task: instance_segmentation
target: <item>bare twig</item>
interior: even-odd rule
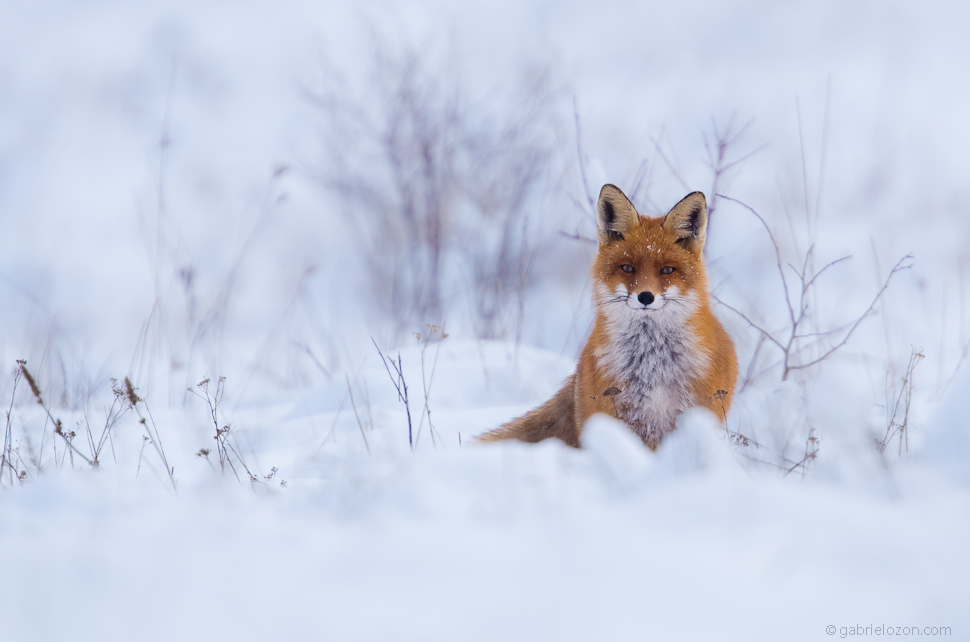
[[[819,450],[819,440],[816,436],[814,427],[810,427],[808,436],[806,441],[804,457],[786,470],[785,475],[790,474],[797,469],[801,468],[803,476],[807,470],[808,464],[817,458]]]
[[[762,332],[759,336],[758,340],[753,351],[747,367],[745,376],[740,387],[739,391],[744,391],[749,386],[753,379],[755,370],[760,352],[766,340],[766,335]]]
[[[579,234],[578,231],[573,233],[574,234],[569,234],[563,231],[560,231],[559,234],[564,237],[573,240],[575,240],[594,245],[597,244],[597,241],[593,239]]]
[[[717,209],[719,194],[725,174],[730,170],[747,160],[767,147],[765,143],[752,151],[732,161],[727,160],[730,149],[748,129],[753,122],[753,118],[747,121],[737,132],[733,132],[735,114],[732,113],[724,130],[720,130],[715,119],[712,116],[712,140],[709,141],[706,132],[702,134],[704,144],[708,157],[707,161],[712,173],[711,199],[708,205],[708,217],[710,221]]]
[[[210,387],[211,379],[205,379],[195,386],[202,392],[189,388],[188,392],[207,402],[215,432],[214,439],[217,445],[217,451],[221,471],[224,471],[227,464],[237,480],[241,481],[232,459],[246,472],[250,482],[260,482],[259,477],[250,470],[236,448],[232,445],[231,436],[232,427],[229,423],[225,423],[220,427],[220,420],[218,419],[219,409],[225,390],[225,377],[222,376],[218,378],[215,390]],[[197,454],[207,456],[208,450],[202,449]]]
[[[0,455],[0,482],[2,482],[4,468],[10,466],[10,482],[13,483],[13,475],[15,468],[13,464],[9,459],[12,445],[12,428],[11,424],[12,410],[16,394],[18,384],[21,377],[21,373],[19,369],[15,371],[10,404],[6,414],[3,448],[2,455]]]
[[[908,453],[908,444],[909,426],[908,422],[914,386],[914,372],[917,365],[925,356],[920,349],[912,348],[910,358],[906,370],[902,378],[899,390],[892,395],[892,403],[887,405],[887,425],[886,432],[882,440],[878,442],[880,452],[884,452],[894,436],[898,435],[899,439],[898,456],[902,455],[904,448]]]
[[[681,185],[685,191],[690,191],[688,185],[674,165],[667,157],[664,153],[661,147],[662,138],[666,131],[663,127],[657,137],[651,139],[654,144],[656,153],[657,153],[671,172]]]
[[[748,205],[738,200],[728,196],[718,194],[720,198],[737,203],[755,215],[766,231],[772,244],[775,253],[777,269],[781,280],[784,291],[786,304],[788,309],[791,323],[794,326],[796,322],[791,300],[783,269],[780,249],[773,233],[764,218]]]
[[[741,205],[757,218],[767,233],[775,253],[776,267],[782,286],[789,319],[785,338],[779,338],[753,321],[741,311],[713,295],[714,300],[738,315],[766,339],[779,348],[782,354],[782,380],[786,380],[791,372],[811,367],[825,360],[846,344],[865,318],[867,318],[889,286],[893,276],[898,272],[912,267],[905,263],[913,258],[909,253],[900,259],[891,271],[866,310],[850,324],[830,329],[805,332],[800,330],[808,321],[818,322],[809,311],[808,299],[812,296],[818,283],[818,279],[830,269],[851,258],[847,256],[831,261],[818,270],[814,270],[814,243],[810,244],[801,261],[801,267],[786,263],[801,283],[797,301],[793,300],[786,278],[779,244],[765,219],[755,210],[740,200],[724,195],[718,195],[724,199]],[[814,359],[796,361],[800,352],[810,347],[821,347],[824,338],[842,332],[847,326],[848,330],[836,344],[822,348],[822,354]],[[815,342],[808,345],[798,345],[800,340],[814,338]],[[749,367],[749,376],[753,370]]]
[[[904,265],[904,262],[913,258],[911,254],[907,254],[899,260],[890,272],[879,291],[877,292],[869,306],[863,314],[859,316],[848,332],[839,343],[832,347],[820,357],[804,364],[795,365],[788,368],[789,371],[806,368],[817,364],[829,357],[837,350],[846,344],[849,339],[864,319],[872,312],[874,307],[889,286],[892,278],[896,273],[903,270],[910,269],[912,265]]]
[[[147,436],[147,442],[143,444],[142,452],[146,443],[151,443],[163,465],[174,491],[177,495],[177,487],[174,478],[174,468],[169,465],[157,428],[146,402],[137,394],[137,390],[127,376],[124,380],[124,388],[119,388],[123,393],[129,407],[134,410],[139,417],[139,422],[145,429]],[[147,419],[142,413],[138,404],[142,404],[145,408]],[[139,459],[139,469],[141,460],[141,453]]]
[[[372,342],[377,350],[384,364],[389,376],[399,395],[399,401],[403,402],[406,410],[408,421],[409,446],[413,450],[414,444],[412,432],[412,421],[409,407],[408,392],[408,388],[404,377],[400,353],[398,353],[397,364],[394,360],[385,357],[372,337]],[[391,374],[392,367],[397,377]]]
[[[424,336],[420,333],[415,333],[417,340],[422,343],[421,357],[422,379],[424,398],[424,405],[415,441],[418,442],[421,434],[425,416],[427,416],[432,442],[436,447],[435,432],[430,416],[429,397],[441,344],[443,340],[449,336],[443,331],[442,327],[435,324],[425,324],[428,333]],[[436,348],[431,371],[430,378],[426,377],[425,368],[425,355],[428,345],[433,340],[436,344]]]
[[[762,337],[770,341],[780,348],[783,352],[787,348],[768,331],[755,323],[751,320],[743,313],[734,307],[728,304],[715,295],[711,294],[711,297],[719,304],[736,313],[752,327],[760,332]]]

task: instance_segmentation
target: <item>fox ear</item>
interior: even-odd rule
[[[605,184],[601,190],[597,207],[597,234],[600,244],[623,240],[625,234],[639,226],[639,215],[633,205],[620,189],[611,184]]]
[[[708,218],[705,196],[700,192],[693,192],[685,197],[667,213],[663,221],[662,228],[667,234],[674,237],[676,243],[695,254],[700,254],[705,243]]]

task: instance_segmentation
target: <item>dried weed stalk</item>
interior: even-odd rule
[[[909,418],[914,386],[914,372],[916,367],[925,356],[920,349],[913,348],[904,374],[901,379],[901,385],[899,389],[887,387],[887,426],[885,434],[882,439],[877,439],[877,445],[883,454],[893,438],[899,436],[898,456],[901,456],[904,450],[908,453]]]
[[[9,468],[10,483],[13,484],[15,473],[17,479],[22,480],[26,477],[26,470],[16,473],[17,467],[13,464],[12,456],[14,451],[13,446],[13,437],[11,421],[13,406],[19,381],[22,375],[19,369],[15,371],[10,404],[6,413],[6,418],[4,434],[3,449],[0,455],[0,482],[2,482],[5,468]]]
[[[68,447],[66,455],[70,457],[72,467],[74,463],[74,455],[76,454],[91,466],[97,467],[98,465],[95,461],[79,451],[73,442],[77,432],[64,430],[61,420],[54,418],[48,405],[43,399],[39,385],[27,368],[25,360],[18,360],[17,364],[34,397],[46,414],[44,430],[44,435],[49,421],[53,427],[53,431],[56,436],[60,436]],[[55,464],[57,455],[55,446]],[[43,450],[43,440],[41,446]]]
[[[144,437],[139,459],[138,470],[140,470],[142,455],[147,445],[151,444],[162,463],[173,489],[177,494],[177,487],[174,478],[174,467],[169,464],[155,423],[148,406],[144,399],[137,395],[137,389],[133,385],[129,377],[125,377],[122,385],[114,382],[113,388],[116,398],[122,400],[128,408],[134,410],[139,418],[139,422],[143,427],[146,433]],[[141,413],[144,406],[145,414]]]
[[[192,394],[206,402],[215,431],[213,438],[216,442],[220,471],[224,472],[227,465],[236,478],[241,481],[235,465],[239,465],[246,473],[250,482],[256,483],[260,481],[259,477],[252,473],[230,440],[232,427],[226,422],[220,427],[219,410],[225,389],[225,377],[221,376],[217,380],[215,388],[210,387],[211,380],[207,378],[196,385],[195,389],[189,387],[188,392]],[[195,454],[207,460],[211,450],[203,448]]]
[[[412,420],[409,405],[408,388],[404,377],[400,352],[398,353],[396,362],[391,358],[385,357],[372,337],[372,340],[384,364],[390,378],[398,394],[399,399],[404,405],[406,410],[408,421],[409,446],[413,451],[414,445],[412,430]],[[391,373],[393,368],[394,374]]]
[[[441,343],[449,335],[444,332],[441,326],[434,324],[425,324],[426,330],[425,334],[418,332],[413,334],[421,345],[421,360],[422,380],[424,396],[424,404],[415,442],[419,441],[425,417],[427,417],[430,433],[434,447],[438,446],[436,441],[441,441],[440,435],[437,435],[431,420],[429,404],[429,397]],[[434,358],[431,368],[430,377],[426,375],[425,354],[430,343],[436,343]]]
[[[363,424],[360,418],[353,395],[351,383],[348,375],[345,372],[346,384],[347,382],[348,393],[363,440],[368,453],[370,453],[369,444],[366,437]]]
[[[786,476],[797,470],[801,471],[803,478],[807,471],[809,464],[817,458],[819,450],[819,440],[816,435],[815,427],[809,427],[809,433],[806,441],[804,455],[799,461],[793,463],[791,467],[786,470],[785,474]]]

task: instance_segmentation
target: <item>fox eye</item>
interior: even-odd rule
[[[622,270],[627,273],[632,273],[635,271],[633,266],[628,264],[625,264],[621,266]]]
[[[673,267],[669,266],[665,266],[660,270],[660,274],[665,275],[667,275],[673,273],[674,269]]]

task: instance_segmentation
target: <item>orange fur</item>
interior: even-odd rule
[[[601,192],[598,207],[599,251],[592,268],[593,297],[597,312],[594,328],[580,356],[576,372],[550,401],[478,439],[487,442],[511,438],[533,443],[553,436],[577,448],[583,425],[597,411],[624,420],[652,448],[656,448],[663,436],[673,430],[677,416],[689,406],[703,406],[724,421],[732,400],[737,376],[737,360],[731,339],[711,311],[702,252],[706,236],[707,210],[703,195],[697,192],[687,196],[663,218],[641,217],[619,189],[607,184]]]

